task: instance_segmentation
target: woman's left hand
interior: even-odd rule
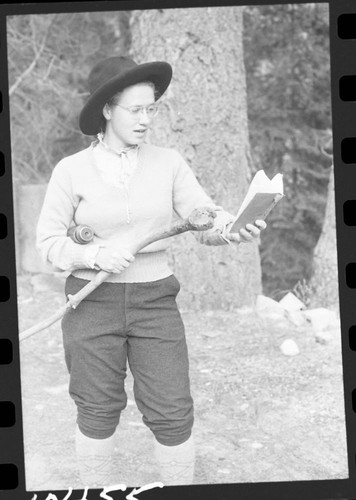
[[[227,233],[224,237],[233,243],[247,243],[253,241],[260,236],[261,233],[267,226],[266,222],[261,220],[256,220],[254,224],[248,224],[237,233]]]

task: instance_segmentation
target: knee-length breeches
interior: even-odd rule
[[[101,439],[111,436],[118,425],[121,411],[126,407],[127,400],[124,385],[126,375],[127,359],[134,379],[134,394],[137,406],[143,416],[143,421],[151,430],[160,443],[170,446],[182,443],[190,436],[193,420],[193,403],[190,393],[188,355],[183,323],[175,301],[180,285],[173,275],[157,281],[145,283],[103,283],[74,309],[67,312],[62,321],[63,338],[66,364],[70,375],[69,393],[77,405],[78,415],[77,422],[81,431],[89,437]],[[69,275],[66,284],[65,294],[75,294],[88,282]]]

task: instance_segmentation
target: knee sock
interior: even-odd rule
[[[195,458],[195,449],[193,436],[191,435],[188,440],[181,444],[174,446],[166,446],[161,444],[155,439],[155,455],[159,465],[160,466],[161,478],[164,485],[185,485],[193,483]]]
[[[117,483],[114,476],[115,470],[113,458],[114,452],[114,435],[105,439],[96,439],[90,438],[84,435],[77,425],[75,438],[76,444],[76,450],[78,467],[81,479],[84,487],[102,487],[112,485]]]

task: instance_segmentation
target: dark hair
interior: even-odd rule
[[[122,89],[111,97],[106,103],[105,105],[112,106],[116,104],[124,89]],[[159,94],[159,92],[155,85],[152,81],[143,81],[141,82],[137,82],[137,84],[145,84],[149,86],[153,89],[154,93],[155,100],[156,100]],[[107,120],[105,118],[102,113],[100,124],[100,131],[105,133]]]

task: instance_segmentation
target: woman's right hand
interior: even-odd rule
[[[123,248],[111,248],[101,247],[96,257],[95,261],[95,265],[106,272],[119,273],[126,269],[135,258],[127,249]]]

